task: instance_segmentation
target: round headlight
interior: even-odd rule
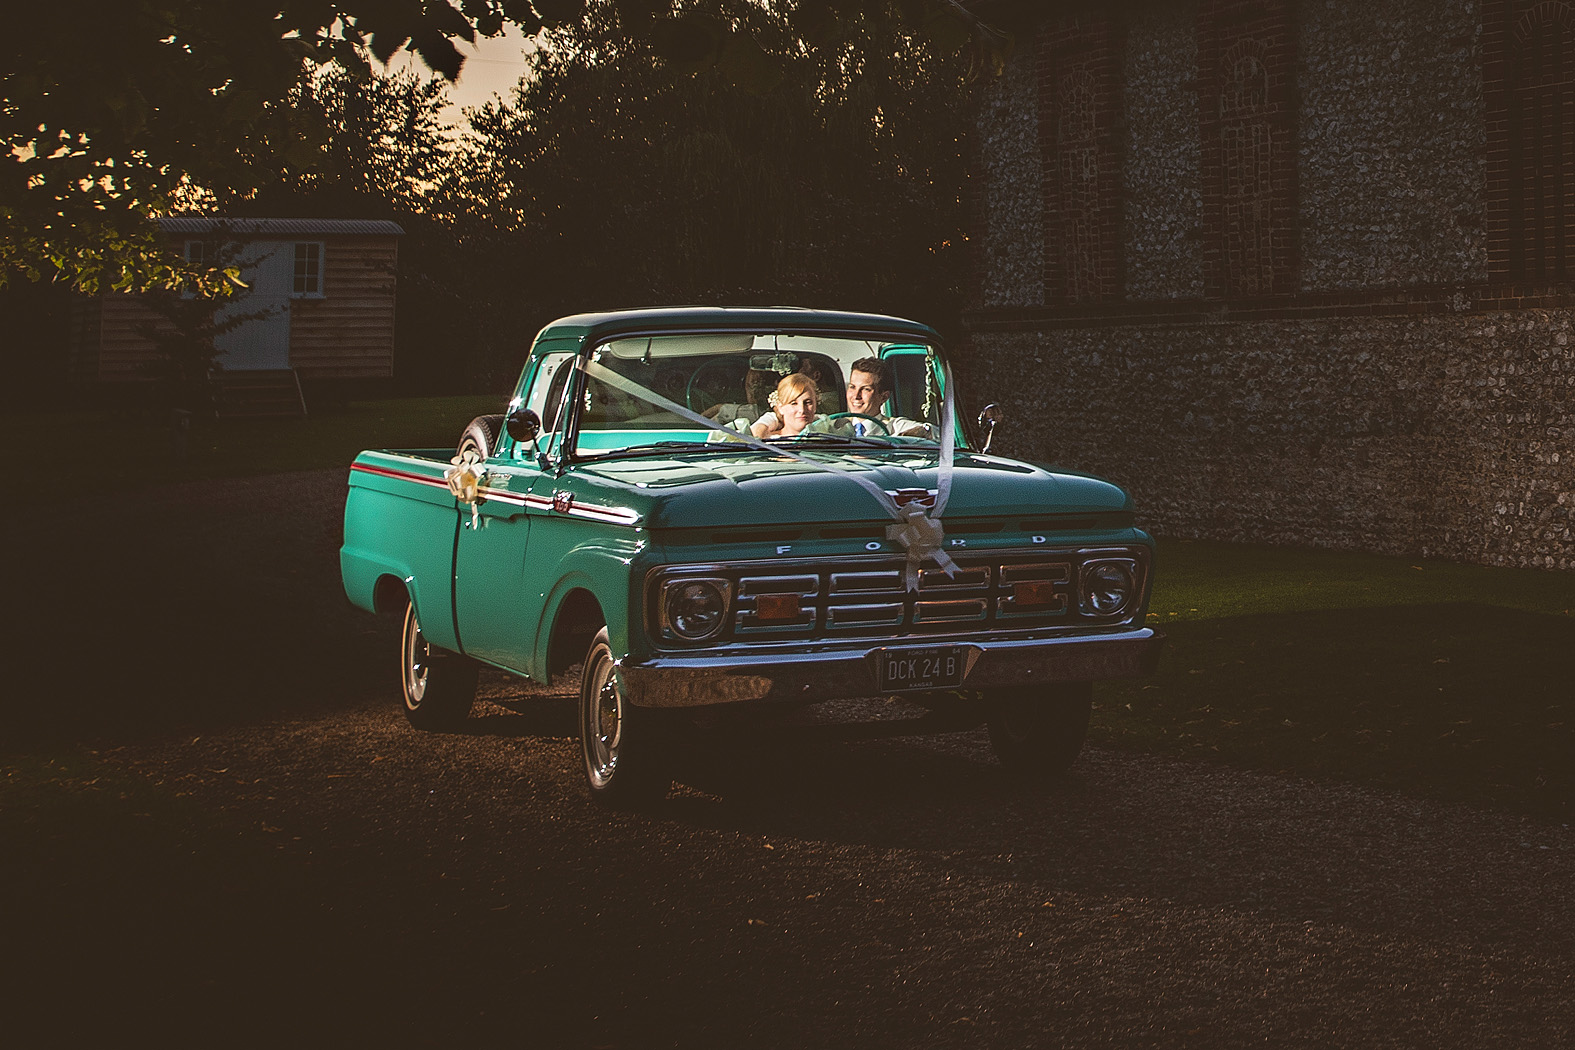
[[[1083,569],[1083,604],[1085,613],[1100,616],[1112,616],[1121,613],[1133,599],[1135,591],[1135,574],[1131,564],[1123,561],[1101,561],[1089,563]]]
[[[723,625],[727,602],[725,593],[717,583],[707,580],[687,580],[670,583],[666,595],[666,620],[674,634],[687,640],[701,640],[717,634]]]

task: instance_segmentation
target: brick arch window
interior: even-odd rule
[[[1220,160],[1223,179],[1221,200],[1227,286],[1232,294],[1253,295],[1268,294],[1275,290],[1273,146],[1275,134],[1268,105],[1268,71],[1264,58],[1265,48],[1260,40],[1240,40],[1222,59],[1220,107]]]
[[[1098,262],[1101,254],[1100,191],[1100,168],[1097,135],[1095,77],[1087,68],[1075,68],[1060,78],[1057,93],[1058,114],[1056,144],[1060,181],[1067,298],[1075,302],[1097,298],[1101,289]]]
[[[1486,123],[1485,222],[1488,281],[1534,288],[1575,283],[1575,152],[1575,6],[1563,0],[1482,0],[1482,78]]]
[[[1118,298],[1122,287],[1119,246],[1121,155],[1118,134],[1121,109],[1119,77],[1120,27],[1107,17],[1085,16],[1049,20],[1041,30],[1038,70],[1040,115],[1041,173],[1045,194],[1044,257],[1045,300],[1050,303],[1088,303]]]
[[[1287,0],[1201,0],[1198,10],[1198,81],[1203,167],[1206,290],[1211,297],[1284,295],[1296,291],[1296,235],[1294,111],[1294,24]]]
[[[1571,278],[1571,253],[1575,248],[1575,142],[1575,14],[1567,2],[1542,2],[1521,13],[1513,24],[1510,40],[1507,92],[1507,163],[1509,267],[1511,277],[1534,283],[1563,283]]]

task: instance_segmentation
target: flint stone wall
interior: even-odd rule
[[[978,111],[980,143],[991,164],[978,205],[990,215],[979,250],[983,293],[959,357],[973,411],[993,399],[1008,411],[995,445],[1000,452],[1110,478],[1134,493],[1140,521],[1160,535],[1427,556],[1505,566],[1575,570],[1575,311],[1567,295],[1518,300],[1514,289],[1487,289],[1483,188],[1485,141],[1479,4],[1474,0],[1307,0],[1296,7],[1299,292],[1277,303],[1236,304],[1202,298],[1204,230],[1199,199],[1196,4],[1131,3],[1113,8],[1124,24],[1123,298],[1100,307],[1058,308],[1029,275],[1043,272],[1042,215],[1036,210],[1039,109],[1032,47],[1024,47]]]
[[[1416,555],[1505,566],[1575,570],[1575,345],[1575,312],[1528,311],[1436,318],[1136,326],[975,334],[962,372],[973,398],[998,400],[1008,414],[997,435],[996,451],[1109,478],[1134,494],[1140,523],[1164,536]]]
[[[979,183],[974,208],[985,229],[975,249],[981,300],[984,305],[1037,305],[1043,302],[1043,195],[1040,162],[1035,75],[1032,61],[1014,61],[1002,75],[981,85],[977,112],[975,178]]]
[[[1128,297],[1138,300],[1201,298],[1204,288],[1202,238],[1201,149],[1196,81],[1198,59],[1194,13],[1184,5],[1167,6],[1157,11],[1135,11],[1127,27],[1124,104],[1128,141],[1123,176],[1126,203],[1124,249]]]
[[[1306,291],[1483,282],[1487,276],[1483,194],[1486,138],[1480,46],[1480,10],[1475,0],[1323,0],[1302,5],[1299,29],[1299,178],[1302,287]]]

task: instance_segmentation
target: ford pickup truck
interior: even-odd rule
[[[505,411],[471,421],[456,449],[366,450],[350,467],[341,563],[345,593],[359,608],[404,616],[398,655],[405,714],[417,729],[450,729],[470,714],[481,664],[544,683],[579,668],[578,721],[585,780],[593,797],[609,805],[648,802],[671,788],[673,743],[704,713],[708,721],[848,698],[897,696],[958,726],[987,726],[994,753],[1011,776],[1029,782],[1059,775],[1076,758],[1086,736],[1094,681],[1150,673],[1163,640],[1145,621],[1153,568],[1153,540],[1135,525],[1131,498],[1110,482],[989,454],[999,410],[988,406],[971,429],[959,420],[955,382],[934,329],[892,316],[796,309],[675,308],[576,315],[552,322],[537,335]]]

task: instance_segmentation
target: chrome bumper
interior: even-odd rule
[[[818,701],[878,694],[874,662],[883,651],[960,645],[971,651],[961,689],[978,689],[1063,681],[1090,681],[1147,675],[1156,667],[1164,636],[1151,628],[1131,628],[1075,635],[980,640],[961,638],[907,639],[897,642],[867,639],[860,643],[803,643],[791,649],[773,646],[765,650],[743,647],[692,654],[666,654],[636,661],[625,659],[618,662],[617,675],[625,698],[639,707],[684,708],[752,701]]]

